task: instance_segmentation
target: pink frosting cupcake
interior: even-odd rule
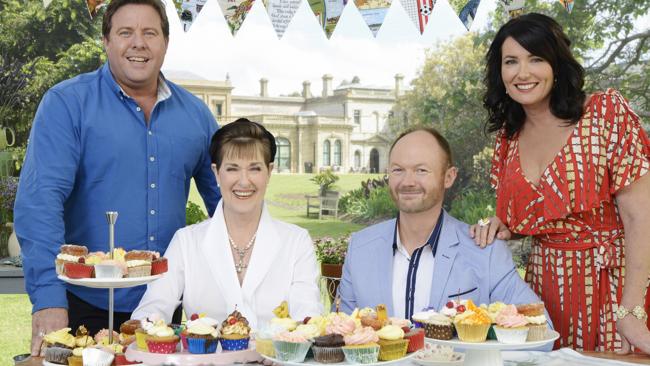
[[[345,336],[345,335],[353,333],[356,327],[354,320],[346,316],[336,314],[338,315],[333,316],[330,322],[326,327],[326,334],[337,334]]]
[[[498,341],[502,343],[513,344],[525,342],[528,334],[529,328],[527,325],[528,321],[524,315],[518,313],[516,307],[513,305],[508,305],[500,311],[496,318],[496,325],[494,328]]]
[[[372,327],[360,327],[351,334],[344,336],[344,341],[346,345],[362,345],[370,343],[374,343],[378,342],[379,338],[378,336]]]

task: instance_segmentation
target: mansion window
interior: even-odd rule
[[[280,137],[276,139],[276,143],[277,149],[275,159],[277,171],[283,172],[284,171],[291,171],[291,145],[289,140],[285,138]]]
[[[215,116],[222,116],[223,114],[223,104],[218,102],[215,102],[214,104],[214,108]]]
[[[355,169],[359,169],[361,166],[361,152],[358,150],[356,150],[354,154],[354,165]]]
[[[361,110],[354,110],[354,123],[360,125],[361,123]]]
[[[330,158],[330,142],[329,140],[325,140],[323,144],[323,166],[329,166],[331,165]]]
[[[333,165],[337,166],[341,166],[341,152],[342,148],[341,144],[341,140],[336,140],[334,144],[333,155]]]

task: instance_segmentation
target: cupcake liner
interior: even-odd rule
[[[404,338],[409,340],[408,348],[407,349],[407,353],[411,353],[424,348],[424,336],[425,334],[423,329],[416,328],[405,334]]]
[[[378,357],[380,361],[390,361],[405,357],[408,346],[409,341],[406,339],[390,340],[386,340],[380,339],[379,344],[380,348]]]
[[[239,339],[228,339],[220,338],[222,350],[227,351],[235,351],[244,350],[248,349],[249,343],[249,337]]]
[[[82,351],[83,366],[110,366],[114,359],[114,355],[110,353],[100,349],[96,348],[87,348]]]
[[[186,338],[188,345],[187,349],[190,353],[195,354],[204,354],[215,353],[217,348],[218,343],[218,339],[216,338],[209,339],[205,338],[196,338],[188,337]]]
[[[150,353],[167,354],[171,354],[176,352],[176,347],[179,341],[179,337],[173,336],[175,337],[169,337],[172,339],[159,340],[152,338],[154,337],[149,337],[146,341],[148,350]]]
[[[63,270],[66,276],[73,279],[92,278],[94,273],[94,266],[81,263],[65,262]]]
[[[315,361],[322,363],[335,363],[342,362],[345,358],[344,354],[341,347],[323,347],[312,345],[311,349],[313,352],[313,357]]]
[[[497,340],[502,343],[509,344],[514,344],[527,342],[526,341],[529,330],[529,327],[509,328],[495,326],[493,328],[496,334]]]
[[[452,324],[446,325],[442,325],[430,323],[423,323],[426,337],[429,338],[444,340],[449,340],[453,338],[453,332],[454,328]]]
[[[273,344],[275,349],[276,355],[276,359],[281,361],[294,362],[303,362],[309,349],[310,350],[311,342],[306,342],[298,343],[294,342],[276,341],[274,339]]]
[[[95,278],[122,278],[123,274],[121,268],[115,265],[107,264],[96,264],[95,267]]]
[[[358,363],[363,364],[376,363],[378,359],[380,348],[377,344],[372,344],[365,346],[347,346],[341,347],[347,361],[351,363]]]
[[[547,328],[547,324],[536,325],[530,324],[529,325],[529,330],[526,341],[531,342],[536,341],[540,341],[546,339]]]
[[[149,264],[147,265],[141,265],[133,267],[128,267],[128,272],[126,277],[132,278],[133,277],[143,277],[150,276],[151,274],[151,265]]]
[[[495,325],[493,324],[492,324],[489,329],[488,332],[486,339],[489,340],[497,340],[497,336],[494,327],[495,329]]]
[[[79,356],[70,356],[69,358],[68,356],[67,362],[68,366],[83,366],[83,358]]]
[[[460,340],[466,342],[478,343],[486,341],[487,334],[491,324],[461,324],[457,323],[455,326]]]
[[[272,339],[256,339],[255,344],[256,351],[261,354],[266,356],[275,358],[275,350],[274,348]]]
[[[67,348],[54,346],[52,346],[45,349],[45,359],[46,361],[58,364],[67,364],[68,357],[72,356],[72,350]]]

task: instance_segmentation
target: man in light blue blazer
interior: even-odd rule
[[[451,150],[447,141],[434,129],[418,128],[402,133],[392,145],[389,156],[389,184],[391,195],[399,210],[398,218],[371,226],[352,235],[339,288],[342,310],[349,313],[355,308],[371,307],[386,303],[389,315],[409,319],[414,313],[430,307],[439,310],[450,300],[471,299],[477,304],[499,301],[516,304],[540,302],[540,300],[518,274],[509,250],[503,241],[497,241],[484,249],[480,248],[469,235],[469,226],[452,217],[442,209],[445,190],[451,187],[456,177],[456,169],[452,164]]]

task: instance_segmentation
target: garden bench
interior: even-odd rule
[[[335,191],[327,191],[324,196],[318,195],[306,195],[305,197],[307,200],[307,218],[312,214],[318,214],[318,218],[321,219],[325,215],[333,215],[335,219],[338,218],[338,202],[340,197],[340,193]],[[313,209],[316,212],[312,212]]]

